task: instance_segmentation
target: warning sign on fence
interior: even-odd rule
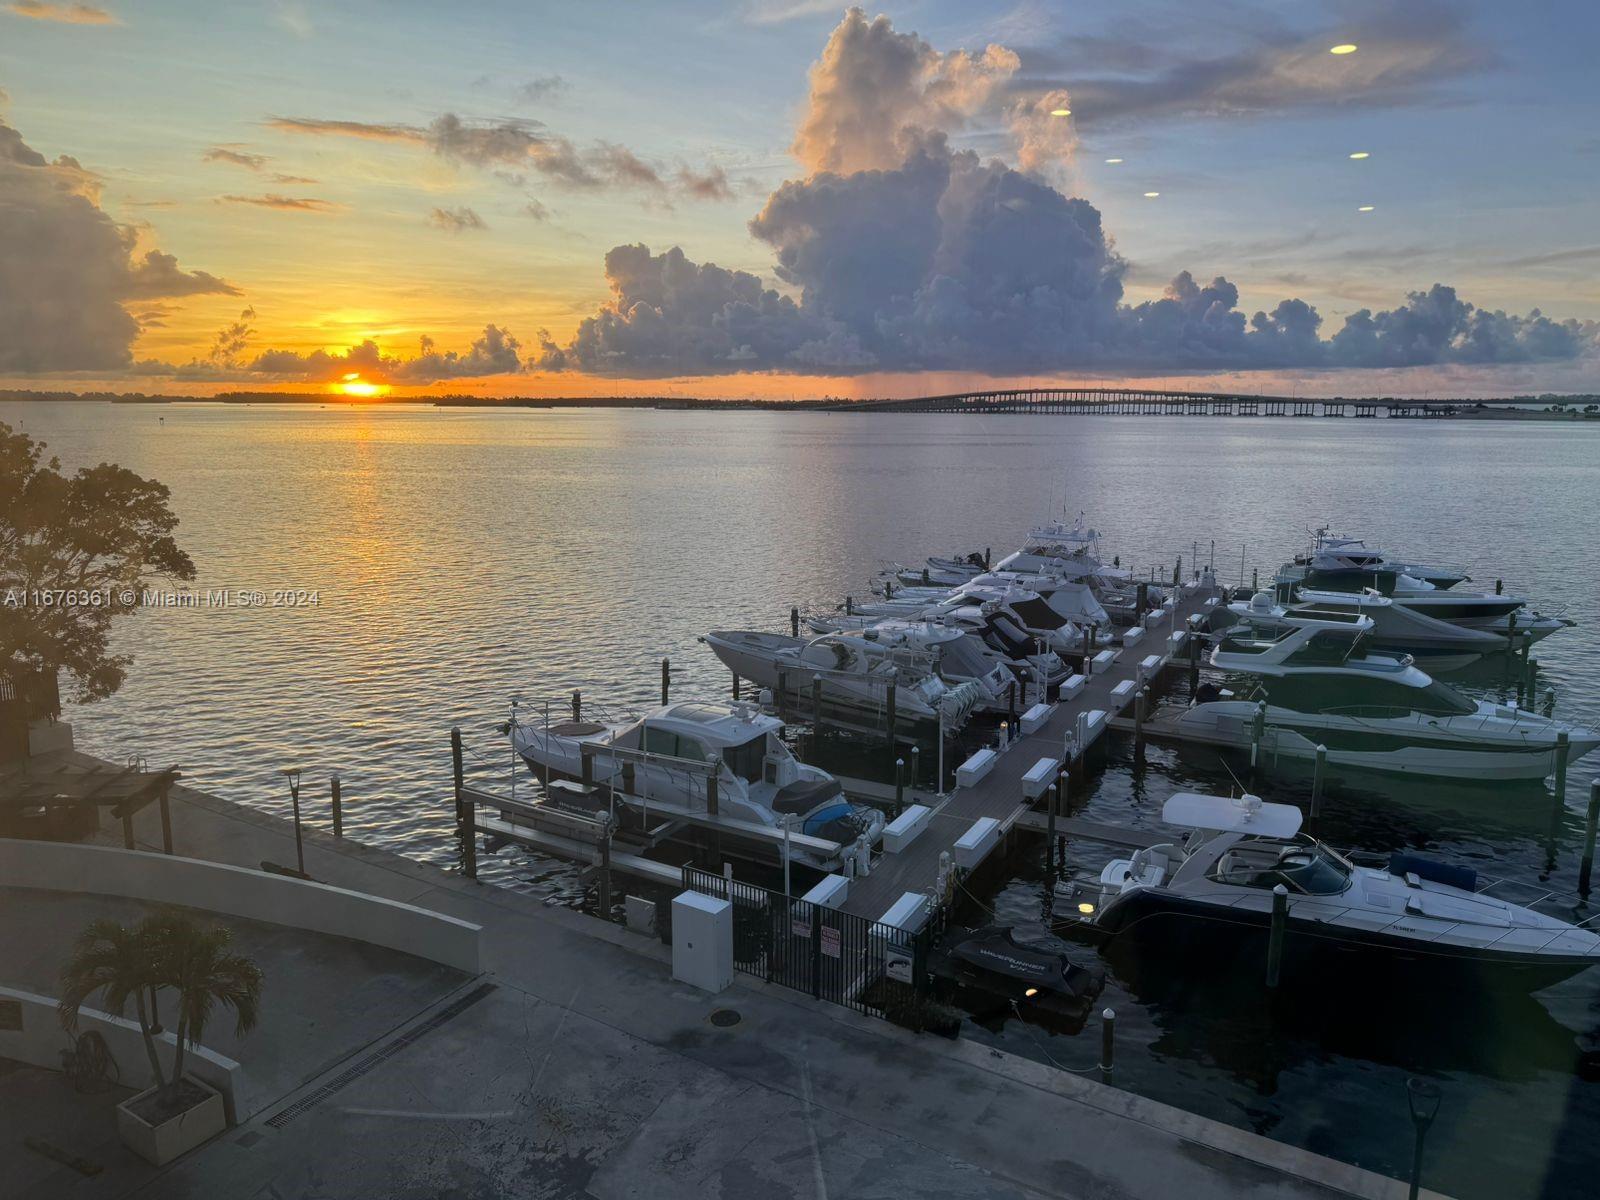
[[[792,919],[792,934],[797,937],[809,938],[811,935],[811,925],[809,920],[801,917],[796,917]]]
[[[821,931],[821,949],[824,954],[836,958],[841,957],[840,933],[837,928],[824,926]]]

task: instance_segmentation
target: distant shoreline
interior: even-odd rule
[[[745,398],[723,399],[652,396],[537,397],[485,397],[456,395],[367,398],[361,399],[323,393],[234,392],[207,396],[98,392],[88,393],[0,390],[0,402],[37,403],[101,403],[135,405],[225,404],[232,405],[315,405],[319,407],[376,407],[393,406],[477,409],[628,409],[668,411],[783,411],[884,412],[888,415],[906,415],[905,410],[879,409],[884,400],[828,398],[799,400]],[[1426,410],[1386,413],[1384,419],[1433,420],[1577,421],[1600,420],[1600,394],[1548,395],[1488,399],[1431,399],[1423,401],[1387,397],[1362,400],[1341,397],[1336,403],[1426,406]],[[1554,403],[1565,407],[1552,411]],[[1321,402],[1328,398],[1305,398]]]

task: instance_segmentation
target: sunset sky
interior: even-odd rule
[[[95,5],[0,1],[0,387],[202,392],[236,388],[367,388],[521,394],[879,395],[951,390],[998,380],[1213,382],[1243,390],[1414,394],[1600,390],[1600,89],[1593,60],[1600,24],[1593,1],[1365,3],[1286,0],[903,3],[857,13],[813,0],[718,3],[264,3],[237,6],[107,0]]]

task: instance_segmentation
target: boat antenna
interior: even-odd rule
[[[1225,759],[1219,759],[1227,772],[1228,772],[1240,794],[1244,794],[1247,790],[1234,773]],[[1230,799],[1235,798],[1230,795]]]

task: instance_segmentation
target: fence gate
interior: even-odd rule
[[[880,1013],[875,985],[887,979],[915,987],[922,977],[931,932],[927,926],[915,934],[890,926],[690,866],[683,867],[683,884],[686,889],[733,902],[733,960],[737,970],[864,1012]]]

